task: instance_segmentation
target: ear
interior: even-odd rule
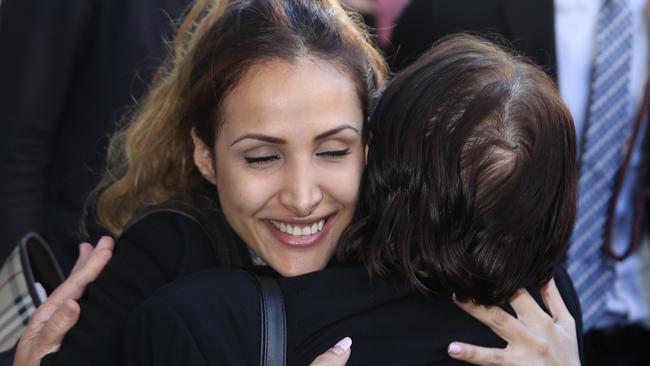
[[[203,177],[216,186],[216,178],[214,161],[212,157],[212,152],[208,146],[197,136],[194,128],[192,128],[191,133],[192,140],[194,145],[194,155],[193,153],[194,162]]]

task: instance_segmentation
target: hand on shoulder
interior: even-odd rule
[[[80,308],[76,301],[82,296],[87,285],[95,280],[99,275],[112,256],[114,245],[113,239],[109,237],[102,237],[94,248],[88,243],[81,243],[79,257],[69,277],[36,309],[18,343],[14,359],[13,366],[34,366],[39,365],[43,357],[58,350],[65,335],[72,328],[79,318]]]
[[[526,290],[519,291],[509,302],[517,314],[517,318],[512,316],[500,308],[478,305],[470,301],[466,302],[456,302],[460,307],[471,315],[491,328],[495,333],[508,342],[508,346],[504,349],[488,348],[457,342],[450,344],[448,349],[450,357],[478,365],[517,365],[580,366],[580,361],[575,320],[566,307],[554,281],[552,279],[541,291],[542,298],[551,315],[545,313]]]

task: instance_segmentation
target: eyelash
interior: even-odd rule
[[[256,164],[260,165],[276,160],[280,159],[280,155],[267,155],[269,156],[253,157],[245,157],[246,162],[249,164]],[[350,154],[350,149],[345,149],[343,150],[338,150],[321,152],[316,154],[318,156],[333,158],[339,158]]]
[[[321,153],[317,153],[317,156],[334,157],[332,158],[341,157],[342,157],[351,153],[349,149],[346,149],[342,150],[326,151]]]
[[[268,155],[270,156],[254,157],[245,157],[246,162],[249,164],[262,164],[275,160],[279,160],[281,156],[277,155]]]

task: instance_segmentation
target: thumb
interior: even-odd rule
[[[324,353],[318,356],[309,366],[345,366],[351,354],[351,350],[352,340],[348,337],[341,340],[333,347]]]

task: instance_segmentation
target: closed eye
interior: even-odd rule
[[[332,157],[341,157],[350,154],[350,149],[348,148],[349,149],[340,150],[336,150],[320,152],[316,154],[317,156]]]
[[[268,156],[252,157],[245,157],[246,162],[249,164],[262,164],[276,160],[277,160],[281,159],[279,155],[266,155]]]

